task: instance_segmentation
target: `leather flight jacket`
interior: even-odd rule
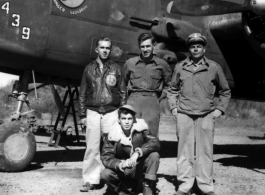
[[[107,139],[107,137],[103,138],[104,143],[101,156],[101,159],[104,166],[110,169],[119,170],[119,163],[123,160],[130,158],[130,148],[125,146],[118,142],[112,142]],[[142,148],[143,154],[139,159],[143,158],[147,156],[151,153],[154,152],[158,152],[160,149],[160,143],[157,137],[154,136],[149,133],[149,130],[147,130],[143,132],[135,132],[132,138],[132,143],[134,148],[138,147]]]
[[[159,152],[160,148],[160,143],[158,138],[152,135],[148,129],[146,129],[139,131],[133,131],[133,132],[131,136],[131,147],[125,144],[120,140],[119,141],[114,139],[112,141],[110,138],[111,131],[116,128],[114,127],[116,126],[112,126],[108,136],[104,137],[103,140],[104,144],[102,149],[101,158],[103,165],[107,168],[115,170],[120,170],[119,165],[123,159],[124,160],[129,159],[132,154],[132,152],[139,151],[140,151],[139,160],[138,158],[139,162],[142,159],[147,157],[150,153],[155,152]],[[136,150],[139,149],[141,150]]]
[[[126,103],[127,96],[126,93],[126,87],[121,81],[121,67],[117,64],[110,60],[105,63],[102,73],[100,70],[97,61],[94,61],[88,65],[86,67],[84,71],[80,87],[79,100],[79,113],[81,119],[86,117],[86,113],[87,109],[95,111],[101,113],[107,113],[116,110],[120,106]]]

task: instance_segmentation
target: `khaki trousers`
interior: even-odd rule
[[[178,146],[177,169],[177,177],[179,184],[178,190],[186,193],[189,192],[193,185],[196,178],[198,187],[204,194],[210,192],[214,192],[213,179],[213,148],[214,126],[214,121],[212,113],[200,116],[189,115],[178,113],[177,118],[177,126]]]
[[[114,111],[109,113],[103,114],[101,114],[95,111],[89,110],[87,110],[87,118],[86,141],[86,149],[84,157],[83,166],[83,173],[82,171],[83,176],[84,184],[88,182],[91,184],[99,184],[100,180],[100,174],[104,167],[100,159],[100,145],[101,137],[107,134],[109,130],[110,127],[116,122],[118,118],[118,114],[117,110]]]

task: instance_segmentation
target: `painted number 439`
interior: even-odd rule
[[[14,27],[19,27],[20,25],[20,15],[18,14],[12,14],[13,21],[12,21],[11,25]],[[22,30],[22,39],[27,40],[30,38],[30,33],[31,29],[28,27],[23,27]],[[2,6],[1,9],[5,11],[7,15],[8,14],[9,14],[10,7],[10,3],[9,2],[5,2]]]

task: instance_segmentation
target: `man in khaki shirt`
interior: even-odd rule
[[[142,53],[138,56],[128,59],[124,65],[122,71],[122,75],[123,81],[127,87],[128,91],[128,99],[127,103],[133,106],[137,113],[135,118],[143,118],[147,123],[151,134],[158,137],[159,133],[160,109],[159,98],[165,86],[168,86],[168,84],[171,79],[172,73],[170,68],[166,61],[157,57],[154,53],[154,46],[155,40],[153,36],[149,33],[144,33],[139,36],[138,41],[139,47]]]
[[[204,55],[207,42],[206,37],[198,33],[193,33],[187,38],[186,43],[189,49],[190,57],[178,63],[175,68],[168,93],[168,100],[170,108],[177,122],[178,147],[177,168],[177,177],[179,184],[177,195],[184,195],[189,193],[196,179],[197,184],[202,193],[208,195],[215,195],[213,183],[213,147],[214,125],[214,120],[224,113],[228,105],[231,94],[228,84],[222,69],[218,64],[208,59]],[[218,87],[219,101],[217,106],[214,105],[214,95]]]

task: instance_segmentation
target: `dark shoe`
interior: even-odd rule
[[[108,185],[106,191],[103,195],[116,195],[119,193],[115,192],[115,191],[112,186]]]
[[[134,180],[133,182],[132,180],[131,187],[131,191],[130,189],[131,195],[133,195],[137,194],[138,186],[138,180]]]
[[[80,190],[80,192],[87,192],[91,190],[95,190],[95,185],[89,183],[85,183],[87,184],[84,184]]]
[[[143,195],[153,195],[153,181],[146,179],[145,179],[143,183]]]
[[[204,195],[217,195],[213,192],[209,192]]]

